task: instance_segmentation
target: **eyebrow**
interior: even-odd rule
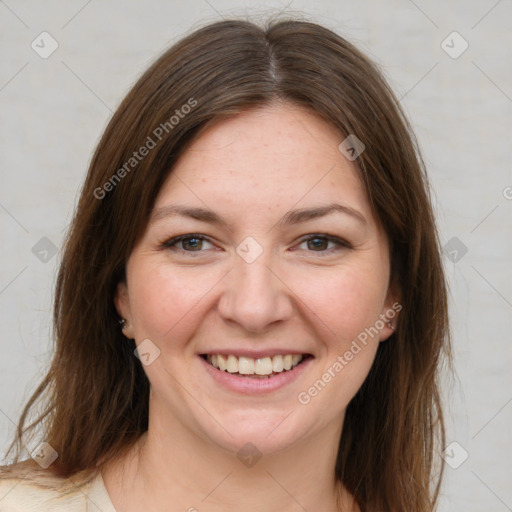
[[[281,226],[286,225],[293,225],[326,216],[336,212],[348,215],[365,225],[367,224],[366,219],[361,212],[351,207],[336,203],[330,203],[330,204],[309,208],[296,209],[288,212],[276,223]],[[227,226],[227,222],[218,215],[212,211],[204,208],[196,207],[190,207],[179,205],[168,205],[153,210],[150,220],[150,224],[168,217],[179,216],[188,217],[206,223]]]

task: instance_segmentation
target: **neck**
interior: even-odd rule
[[[346,493],[336,481],[334,475],[338,444],[341,431],[341,421],[324,430],[316,436],[305,436],[293,445],[279,452],[262,456],[258,450],[249,446],[238,454],[220,447],[207,438],[198,435],[187,428],[176,418],[166,418],[164,422],[152,417],[150,412],[149,428],[130,452],[119,461],[106,465],[102,472],[106,487],[118,512],[165,510],[175,511],[200,512],[204,510],[228,512],[243,510],[249,512],[264,510],[271,512],[294,510],[320,510],[328,512],[337,512],[336,499],[339,493],[344,512],[355,510]]]

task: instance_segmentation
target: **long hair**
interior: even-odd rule
[[[356,162],[373,211],[389,240],[391,260],[391,283],[398,291],[402,308],[394,334],[380,345],[368,377],[348,407],[339,444],[335,476],[352,494],[365,512],[401,511],[426,512],[435,508],[442,472],[438,462],[437,442],[444,444],[444,428],[439,389],[439,374],[443,353],[449,358],[449,338],[446,283],[425,168],[415,138],[400,105],[377,66],[349,42],[327,28],[300,19],[273,19],[263,29],[250,21],[233,19],[208,24],[192,32],[160,56],[135,84],[112,117],[93,156],[64,248],[56,286],[54,313],[55,352],[49,371],[23,410],[11,451],[17,446],[16,461],[27,436],[41,435],[60,455],[50,469],[61,477],[91,471],[130,448],[148,428],[149,381],[133,352],[135,345],[122,335],[113,301],[116,286],[124,278],[126,260],[144,231],[157,194],[181,154],[207,125],[241,113],[246,109],[282,101],[310,108],[346,135],[354,135],[366,145]]]

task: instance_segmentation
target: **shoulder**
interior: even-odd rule
[[[88,499],[88,492],[96,481],[96,475],[77,474],[69,478],[58,477],[49,471],[41,468],[32,461],[26,461],[10,466],[0,466],[0,512],[44,512],[48,511],[57,512],[91,512],[97,510]]]

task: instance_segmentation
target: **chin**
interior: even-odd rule
[[[234,411],[232,415],[223,416],[222,426],[226,427],[226,431],[215,422],[205,432],[211,442],[231,452],[235,453],[240,457],[246,451],[269,455],[277,453],[290,447],[303,437],[307,429],[303,425],[302,429],[297,429],[296,422],[298,418],[293,418],[294,414],[288,414],[292,411],[277,410],[264,412],[253,409],[249,411]]]

